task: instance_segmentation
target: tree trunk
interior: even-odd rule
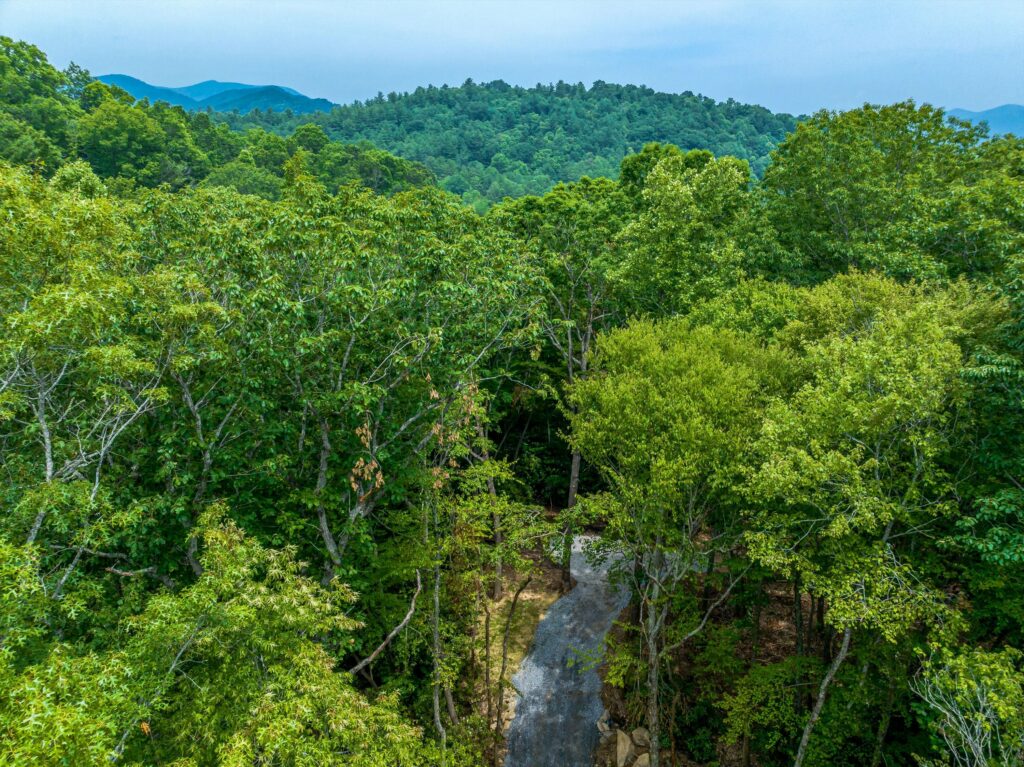
[[[571,577],[571,556],[573,540],[573,531],[571,525],[567,524],[563,530],[562,575],[562,593],[566,593],[572,588]],[[569,489],[566,510],[570,511],[576,506],[581,465],[581,453],[575,449],[572,454],[569,483]]]
[[[830,627],[825,623],[826,603],[824,596],[818,598],[817,618],[818,624],[818,637],[821,644],[821,656],[823,663],[829,663],[829,653],[830,635],[831,631]]]
[[[650,762],[651,767],[659,767],[660,756],[658,746],[660,735],[659,684],[659,674],[660,660],[658,656],[657,637],[649,634],[647,643],[648,657],[648,666],[647,681],[648,687],[646,719],[651,741]],[[653,628],[654,618],[654,610],[649,608],[649,628]]]
[[[891,720],[893,706],[895,698],[895,685],[891,680],[888,686],[887,696],[881,719],[877,730],[876,737],[875,747],[871,762],[869,767],[879,767],[882,762],[884,741],[886,737]]]
[[[199,542],[197,536],[193,534],[189,538],[186,550],[186,560],[195,575],[198,577],[202,575],[204,571],[202,565],[199,561],[197,555]]]
[[[804,649],[805,655],[809,657],[813,656],[814,652],[813,646],[815,633],[816,607],[820,600],[816,600],[812,592],[808,592],[810,609],[806,621],[806,627]],[[802,705],[804,710],[808,709],[813,703],[812,694],[810,686],[806,686]]]
[[[438,553],[435,547],[433,554],[434,563],[433,572],[433,593],[431,617],[431,633],[433,661],[432,704],[434,724],[441,741],[441,767],[446,767],[446,754],[447,732],[442,722],[440,710],[441,673],[440,664],[442,655],[440,631],[440,599],[441,571]],[[431,545],[431,522],[433,526],[435,543],[438,535],[439,522],[437,506],[433,504],[431,516],[424,510],[424,546]]]
[[[674,724],[676,720],[679,700],[679,693],[677,692],[673,696],[670,714],[670,723],[672,723],[669,729],[670,749],[670,756],[672,767],[676,767],[677,763],[677,750]]]
[[[493,599],[500,600],[503,596],[503,566],[500,551],[500,548],[503,542],[503,535],[501,527],[501,517],[497,510],[497,504],[494,503],[495,510],[493,514],[493,524],[495,545],[499,550],[496,557],[495,568],[495,578],[493,592]],[[493,480],[489,480],[489,484],[491,488],[491,492],[494,493],[493,484]],[[492,496],[492,502],[496,500],[496,497]]]
[[[801,581],[799,576],[794,580],[793,587],[793,611],[795,631],[795,654],[798,656],[804,656],[804,643],[803,630],[804,632],[802,602]]]
[[[414,615],[417,599],[421,590],[421,582],[420,571],[416,570],[417,587],[411,601],[410,606],[404,617],[388,634],[384,639],[371,653],[348,671],[353,674],[372,663],[397,635],[403,631]],[[433,627],[436,639],[438,631],[439,611],[437,601],[437,586],[435,582],[435,607],[433,615]],[[435,569],[435,578],[439,580],[439,569]],[[437,647],[438,653],[441,649]]]
[[[762,603],[758,602],[754,607],[751,648],[751,665],[756,665],[761,637],[761,617],[763,609]]]
[[[761,636],[761,623],[762,605],[759,600],[754,607],[750,667],[756,666]],[[743,733],[741,757],[743,767],[751,767],[750,735],[748,731]]]
[[[645,620],[648,659],[647,682],[648,687],[646,721],[651,743],[650,760],[650,767],[659,767],[660,757],[658,744],[660,736],[659,680],[660,663],[659,640],[662,618],[657,612],[660,595],[659,577],[650,578]],[[662,553],[656,550],[653,554],[652,569],[656,576],[661,576]]]
[[[485,614],[484,627],[484,678],[485,700],[485,716],[488,727],[490,726],[493,714],[493,691],[491,685],[491,633],[490,629],[491,619],[490,606],[485,598],[483,604]]]
[[[571,509],[575,506],[578,493],[579,479],[581,468],[581,453],[577,450],[573,450],[572,455],[570,471],[568,495],[566,508]]]
[[[493,588],[493,600],[500,600],[503,595],[503,565],[500,553],[500,548],[503,542],[503,536],[500,513],[498,511],[496,486],[492,476],[488,476],[486,481],[493,508],[492,516],[493,532],[495,547],[499,550],[495,564],[495,580]],[[490,461],[489,449],[487,445],[487,435],[482,423],[478,418],[476,423],[477,433],[481,441],[481,456],[484,462]]]
[[[804,654],[803,631],[803,616],[802,603],[801,580],[798,574],[793,583],[793,602],[795,637],[795,654],[798,661]],[[803,711],[803,694],[802,681],[803,673],[798,664],[793,699],[794,711],[798,715]]]
[[[435,727],[439,735],[441,741],[442,755],[442,767],[444,764],[444,757],[446,746],[446,731],[441,720],[439,698],[439,686],[434,683],[432,692],[433,710],[433,718]]]
[[[821,683],[817,697],[809,719],[805,726],[793,767],[801,767],[805,758],[810,737],[823,709],[829,687],[849,651],[852,633],[852,629],[848,628],[844,631],[841,647]]]
[[[332,451],[332,447],[329,439],[329,426],[325,418],[320,418],[321,449],[320,447],[317,481],[315,487],[316,506],[319,530],[328,553],[328,558],[325,562],[324,569],[324,574],[321,580],[322,585],[326,586],[332,581],[341,562],[341,555],[336,541],[330,528],[324,497],[328,475],[329,459]]]
[[[432,694],[434,724],[442,741],[442,751],[446,740],[446,731],[442,723],[440,713],[440,691],[442,686],[441,681],[440,660],[441,654],[439,624],[439,606],[440,568],[435,565],[434,572],[433,607],[431,621],[433,651],[434,659],[434,674]]]
[[[503,735],[504,721],[503,723],[505,675],[507,668],[509,637],[517,605],[522,593],[532,580],[532,576],[528,576],[515,592],[510,607],[504,630],[502,649],[502,657],[498,680],[495,732],[494,767],[500,767],[500,750],[496,747]]]
[[[43,441],[45,470],[45,480],[47,484],[52,483],[54,476],[53,442],[46,416],[46,396],[41,386],[33,410],[36,415]],[[29,546],[35,542],[48,512],[44,509],[37,513],[30,530],[26,543]]]
[[[473,619],[469,627],[470,641],[469,647],[470,659],[470,667],[475,674],[478,668],[479,664],[476,647],[478,638],[478,631],[477,626],[482,594],[482,582],[478,573],[476,579],[476,586],[474,596],[474,603],[472,613]]]
[[[812,593],[809,593],[810,601],[809,599],[810,608],[806,622],[805,647],[805,651],[807,655],[813,654],[813,641],[815,622],[815,615],[816,601]]]
[[[457,726],[460,722],[453,696],[452,691],[449,687],[444,687],[444,695],[449,717],[453,724]]]
[[[713,549],[708,555],[708,560],[704,575],[704,580],[700,602],[701,608],[701,613],[706,611],[711,602],[711,577],[714,572],[717,557],[716,553]]]

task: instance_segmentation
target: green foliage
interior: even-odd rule
[[[652,737],[707,762],[743,751],[755,763],[1016,765],[1021,759],[1024,553],[1024,258],[1024,147],[909,103],[816,115],[782,141],[790,119],[740,105],[606,85],[519,89],[498,83],[419,91],[310,117],[190,113],[95,82],[75,65],[59,73],[35,47],[0,37],[0,552],[0,760],[3,764],[470,765],[495,762],[511,692],[503,639],[525,646],[528,610],[512,611],[519,587],[547,588],[557,535],[590,527],[635,601],[607,655],[607,682],[624,688],[629,719],[645,718]],[[403,160],[367,143],[339,144],[334,137],[371,139],[423,161]],[[575,177],[539,197],[490,202]]]
[[[627,528],[645,537],[687,535],[687,529],[676,516],[708,502],[707,495],[738,481],[736,459],[757,422],[757,404],[763,401],[779,362],[741,335],[688,329],[682,321],[659,323],[638,322],[602,338],[594,362],[599,373],[574,385],[570,399],[578,412],[572,417],[573,439],[590,462],[599,467],[624,508],[625,516],[612,524],[616,534],[628,535]]]
[[[242,194],[253,195],[269,200],[276,200],[281,197],[282,179],[267,169],[256,165],[253,160],[251,152],[244,150],[237,159],[215,169],[202,181],[202,186],[231,188]]]
[[[2,459],[11,482],[4,485],[3,577],[12,600],[1,640],[8,701],[1,732],[25,764],[60,758],[75,763],[104,763],[125,733],[125,758],[168,763],[181,756],[203,763],[415,764],[426,747],[394,694],[367,703],[333,667],[341,658],[373,648],[350,637],[358,626],[339,611],[390,619],[396,601],[378,593],[364,606],[330,604],[296,558],[296,546],[320,560],[325,539],[336,546],[327,568],[369,587],[375,546],[368,516],[381,494],[389,510],[403,508],[423,474],[413,459],[426,436],[449,433],[454,415],[444,415],[477,367],[498,372],[490,356],[530,339],[532,276],[504,235],[485,231],[475,216],[437,192],[386,199],[359,191],[334,201],[295,165],[288,200],[276,205],[222,191],[187,194],[147,193],[116,207],[86,165],[64,166],[50,184],[20,171],[3,170],[4,236]],[[510,529],[497,556],[516,566],[513,553],[539,541],[519,504],[499,502]],[[228,496],[236,502],[223,525],[201,515],[207,499]],[[266,548],[240,531],[238,522],[287,548]],[[320,460],[343,481],[318,486]],[[414,572],[388,575],[401,589]],[[145,580],[169,590],[150,597]],[[311,231],[304,222],[313,212],[322,227]]]
[[[43,663],[16,678],[0,704],[0,743],[17,765],[42,763],[105,764],[116,762],[168,763],[187,758],[198,764],[294,764],[410,765],[422,763],[418,732],[402,722],[390,699],[367,702],[342,675],[332,672],[333,662],[312,636],[343,636],[358,626],[341,611],[354,597],[345,587],[323,588],[303,575],[292,551],[265,549],[223,518],[223,510],[213,509],[200,520],[204,544],[203,575],[186,590],[153,596],[142,613],[128,618],[105,650],[80,654],[56,644]]]
[[[925,714],[932,732],[944,743],[953,764],[983,764],[1009,767],[1020,763],[1024,755],[1024,671],[1021,667],[1022,653],[1012,647],[997,651],[974,649],[962,652],[946,651],[939,657],[932,657],[925,665],[922,676],[914,683],[915,692],[929,704]]]
[[[128,189],[133,185],[154,187],[166,184],[175,189],[201,184],[224,187],[271,199],[279,198],[284,162],[298,149],[316,155],[316,174],[333,194],[344,184],[358,184],[383,194],[435,184],[434,176],[425,166],[396,157],[367,145],[345,145],[330,141],[317,125],[302,125],[288,141],[255,128],[242,136],[212,122],[206,112],[192,113],[163,102],[138,101],[119,87],[92,80],[86,71],[72,64],[65,73],[52,67],[38,48],[4,37],[0,38],[0,159],[16,164],[33,165],[50,175],[64,163],[84,158],[100,178],[120,180],[114,187]]]
[[[752,526],[748,538],[752,555],[769,566],[800,572],[805,582],[830,599],[832,624],[840,628],[866,623],[890,640],[936,610],[941,600],[914,575],[904,556],[887,543],[894,530],[914,529],[951,512],[951,484],[942,460],[951,448],[952,430],[948,414],[962,395],[958,372],[966,356],[958,343],[957,309],[948,295],[926,295],[869,278],[852,277],[817,289],[830,294],[822,305],[831,318],[816,313],[816,301],[809,304],[814,321],[804,325],[799,319],[779,332],[780,339],[801,345],[811,376],[787,401],[777,403],[768,412],[758,450],[765,462],[755,471],[752,488],[758,498],[785,502],[792,510],[789,520],[769,505]],[[866,303],[858,281],[880,294],[875,303]],[[838,291],[852,290],[861,300],[845,303]],[[805,331],[821,338],[797,341]]]
[[[670,142],[686,150],[697,149],[746,159],[758,175],[766,169],[769,150],[795,126],[794,117],[731,101],[720,102],[688,92],[679,95],[657,93],[649,88],[595,82],[590,88],[577,84],[540,85],[527,89],[497,81],[480,85],[469,80],[459,87],[426,87],[407,94],[382,94],[368,102],[336,107],[329,112],[306,115],[259,112],[218,117],[237,129],[256,125],[284,134],[309,121],[321,126],[332,139],[349,142],[368,141],[388,151],[425,164],[440,180],[440,185],[480,211],[506,197],[543,194],[558,182],[574,181],[585,176],[615,177],[623,157],[651,142]]]
[[[1020,149],[1017,139],[986,140],[986,130],[948,117],[941,109],[905,102],[885,107],[868,106],[844,113],[821,112],[799,126],[773,153],[771,166],[764,177],[769,215],[784,247],[799,255],[809,275],[818,277],[843,270],[848,264],[860,269],[878,269],[899,277],[934,278],[997,271],[1005,254],[1020,244],[1020,162],[1011,158]],[[1017,200],[1006,206],[1008,194]]]
[[[640,212],[622,233],[628,255],[614,275],[635,310],[660,316],[686,312],[697,302],[709,299],[729,289],[748,276],[768,275],[781,269],[781,258],[771,248],[770,227],[761,219],[748,188],[751,181],[748,164],[731,157],[712,159],[704,153],[694,152],[669,156],[655,164],[644,179]]]
[[[726,741],[735,744],[745,737],[751,739],[753,750],[768,758],[786,755],[789,742],[788,734],[798,731],[803,725],[803,716],[793,708],[793,679],[815,668],[816,659],[794,657],[778,663],[753,666],[736,684],[735,691],[723,697],[719,704],[725,713]]]
[[[108,177],[117,176],[136,178],[145,185],[157,185],[165,179],[159,156],[164,136],[158,123],[148,115],[146,109],[127,106],[112,99],[106,99],[79,122],[79,136],[83,154],[99,175]]]

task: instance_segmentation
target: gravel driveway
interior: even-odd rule
[[[604,636],[628,601],[626,589],[617,590],[609,584],[606,575],[607,565],[595,567],[590,565],[583,554],[585,539],[577,537],[573,549],[571,570],[578,583],[571,592],[554,603],[538,626],[531,651],[511,681],[521,696],[517,702],[515,716],[509,727],[505,767],[590,767],[599,738],[596,723],[602,712],[601,681],[596,670],[583,668],[582,658],[577,662],[577,653],[592,654],[600,649]]]

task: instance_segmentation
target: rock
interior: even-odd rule
[[[650,734],[648,730],[642,726],[633,731],[631,737],[634,743],[639,747],[645,748],[649,749],[651,744],[650,741]]]
[[[650,767],[650,753],[644,753],[637,758],[632,767]]]
[[[608,724],[609,714],[606,708],[596,723],[599,731],[603,735],[609,733],[611,729]]]
[[[616,746],[617,767],[627,767],[632,761],[635,755],[635,747],[633,742],[628,734],[621,730],[617,730],[616,735],[617,739]]]

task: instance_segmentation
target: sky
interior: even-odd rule
[[[73,60],[96,75],[122,72],[158,85],[181,86],[208,79],[289,86],[309,95],[343,103],[421,86],[501,79],[520,86],[561,81],[642,84],[664,92],[694,91],[721,101],[730,98],[796,114],[907,99],[975,110],[1024,101],[1024,0],[571,0],[62,0],[0,0],[0,34],[35,43],[61,69]]]

